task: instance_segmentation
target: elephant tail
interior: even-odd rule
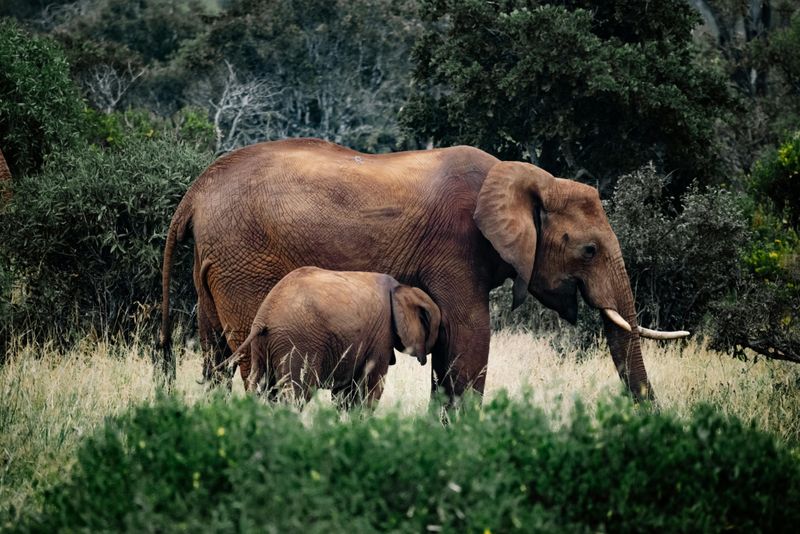
[[[255,338],[259,335],[266,332],[266,327],[260,325],[254,324],[247,338],[243,341],[232,355],[213,369],[216,371],[220,371],[228,367],[231,373],[240,360],[244,358],[247,354],[246,350],[252,343]]]
[[[161,359],[162,369],[168,382],[175,379],[175,364],[171,344],[172,324],[169,309],[171,271],[174,260],[174,254],[177,243],[182,241],[191,222],[192,206],[189,193],[187,193],[178,206],[170,224],[165,245],[162,272],[162,304],[161,309],[162,315],[159,347],[161,351]]]

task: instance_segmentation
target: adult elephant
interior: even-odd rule
[[[618,241],[608,222],[596,188],[556,177],[531,164],[501,161],[483,151],[468,146],[378,155],[363,154],[319,139],[294,139],[248,146],[219,158],[195,181],[179,204],[170,226],[164,255],[162,344],[164,371],[174,377],[174,359],[170,351],[169,284],[174,247],[191,232],[195,241],[194,281],[197,289],[199,332],[206,355],[204,378],[214,378],[212,369],[242,343],[264,296],[285,275],[300,266],[311,265],[332,270],[382,272],[428,293],[441,309],[440,335],[432,353],[432,389],[442,388],[452,399],[470,388],[483,392],[490,340],[489,291],[513,277],[515,307],[530,293],[572,323],[576,322],[578,291],[589,305],[602,311],[608,344],[619,375],[636,399],[655,399],[641,357],[640,333],[654,333],[637,327],[633,297]],[[249,374],[249,357],[239,366],[243,379]]]

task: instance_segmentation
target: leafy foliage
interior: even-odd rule
[[[600,181],[602,188],[622,172],[632,170],[651,160],[676,175],[672,185],[684,185],[695,176],[711,177],[714,173],[713,123],[733,101],[721,72],[709,64],[698,63],[690,35],[698,19],[687,2],[680,0],[655,3],[627,2],[547,2],[515,0],[497,2],[423,1],[423,12],[431,24],[415,48],[417,88],[404,112],[403,121],[420,135],[444,145],[463,143],[479,146],[506,159],[529,158],[557,175],[583,175]]]
[[[58,28],[62,32],[68,31],[72,36],[81,36],[96,43],[114,43],[134,53],[145,64],[155,61],[164,61],[177,51],[184,42],[197,36],[203,29],[202,16],[207,13],[204,2],[197,0],[93,0],[92,9],[80,17],[70,18],[66,27]]]
[[[789,136],[776,148],[772,150],[755,164],[751,177],[750,184],[754,191],[756,196],[769,201],[780,211],[785,210],[793,226],[800,226],[800,129]]]
[[[83,444],[70,478],[47,493],[42,513],[31,514],[16,530],[153,530],[183,528],[190,530],[296,530],[310,527],[320,531],[550,531],[721,531],[733,528],[745,531],[783,531],[800,520],[800,470],[795,458],[768,435],[702,408],[685,424],[667,415],[638,410],[623,402],[600,404],[595,419],[579,406],[564,426],[555,427],[540,409],[499,396],[482,410],[469,405],[447,426],[442,426],[435,414],[419,418],[355,416],[344,422],[328,410],[321,410],[307,426],[287,407],[267,407],[249,397],[228,402],[219,399],[189,408],[176,399],[164,399],[112,421]]]
[[[621,244],[627,270],[630,277],[642,323],[662,326],[671,329],[694,327],[701,320],[709,302],[724,295],[737,279],[740,257],[748,236],[746,218],[737,195],[723,189],[712,188],[704,192],[692,187],[680,200],[681,211],[675,209],[675,199],[667,196],[666,187],[670,178],[656,172],[654,166],[649,165],[620,178],[607,209],[610,222]]]
[[[747,355],[744,349],[750,349],[766,357],[800,363],[800,322],[797,305],[800,300],[800,269],[789,281],[783,280],[774,281],[755,278],[744,278],[735,288],[728,298],[714,303],[715,325],[712,338],[712,347],[719,350],[731,351],[738,357],[746,359]]]
[[[12,201],[0,215],[0,224],[4,230],[4,241],[0,253],[12,268],[18,294],[4,323],[6,327],[29,327],[34,333],[65,333],[77,326],[92,326],[101,330],[131,324],[138,305],[148,306],[158,301],[160,290],[160,271],[164,240],[172,213],[189,184],[210,161],[210,154],[191,147],[166,134],[149,137],[132,135],[124,142],[105,149],[94,146],[59,153],[49,158],[41,174],[19,176]],[[188,259],[184,259],[183,293],[189,288]]]
[[[753,236],[744,251],[743,261],[745,268],[725,298],[713,304],[714,324],[712,331],[712,343],[715,348],[731,351],[740,358],[747,358],[746,348],[764,356],[800,363],[800,269],[800,239],[795,229],[788,225],[787,220],[762,205],[756,205],[750,217]]]
[[[76,87],[69,76],[69,67],[63,52],[51,39],[32,35],[9,19],[0,19],[0,55],[3,59],[3,65],[0,71],[0,144],[13,176],[38,170],[48,154],[68,148],[80,139],[84,108]]]
[[[754,41],[751,46],[750,54],[753,58],[753,62],[759,67],[771,71],[772,77],[772,88],[774,93],[781,96],[781,111],[785,116],[782,121],[780,117],[774,117],[785,125],[788,119],[796,124],[800,110],[800,61],[796,52],[800,47],[800,6],[795,2],[786,2],[782,7],[782,11],[791,13],[788,23],[781,25],[764,39]]]

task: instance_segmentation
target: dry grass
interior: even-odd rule
[[[23,506],[42,486],[51,483],[71,461],[78,440],[105,418],[155,395],[148,345],[123,345],[100,341],[87,342],[64,354],[47,347],[21,349],[0,368],[0,510]],[[696,404],[704,402],[768,430],[796,447],[800,440],[800,366],[774,361],[742,362],[707,349],[694,341],[682,348],[679,344],[661,345],[648,341],[643,347],[646,366],[662,407],[681,416],[688,414]],[[560,355],[546,338],[534,338],[529,334],[500,332],[493,335],[486,391],[489,398],[503,388],[518,397],[527,389],[535,403],[554,413],[567,411],[577,397],[591,405],[599,398],[615,394],[622,388],[607,351],[601,347],[580,358]],[[407,414],[421,413],[427,405],[430,388],[430,363],[422,368],[415,359],[398,353],[398,364],[390,369],[378,414],[394,407]],[[177,389],[190,403],[205,397],[204,389],[194,381],[200,376],[201,359],[197,351],[187,349],[179,363]],[[234,380],[234,394],[243,394],[240,378]],[[321,391],[315,403],[326,403],[330,395]]]
[[[661,407],[680,416],[688,415],[698,403],[710,403],[724,413],[737,416],[775,433],[783,440],[800,444],[800,366],[792,363],[766,360],[744,362],[708,349],[703,342],[691,341],[685,345],[644,340],[642,345],[645,365]],[[536,404],[551,412],[568,411],[578,397],[588,405],[621,391],[622,386],[606,347],[599,347],[582,356],[563,356],[554,349],[549,338],[537,338],[525,333],[501,332],[493,334],[490,351],[490,363],[487,376],[486,394],[489,398],[503,388],[513,396],[521,396],[526,390]],[[414,359],[398,355],[398,364],[390,370],[381,404],[384,409],[394,404],[407,413],[414,413],[425,408],[429,390],[430,363],[423,369]]]

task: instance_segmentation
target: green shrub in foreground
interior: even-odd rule
[[[385,531],[420,532],[441,527],[444,532],[571,531],[759,531],[784,531],[800,523],[800,467],[796,458],[767,435],[703,407],[688,422],[633,407],[622,401],[600,405],[594,418],[579,407],[567,423],[557,426],[538,408],[500,396],[480,409],[466,407],[447,428],[440,425],[437,417],[352,417],[343,423],[334,412],[323,410],[307,426],[287,407],[267,407],[251,399],[217,400],[189,407],[177,399],[163,399],[110,421],[81,447],[71,478],[45,494],[43,511],[30,516],[19,530],[158,531],[182,530],[352,532]]]

